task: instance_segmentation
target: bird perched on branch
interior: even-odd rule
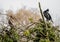
[[[47,10],[43,11],[44,16],[48,22],[50,19],[52,23],[53,22],[52,19],[51,15],[49,13],[49,9],[45,9]]]

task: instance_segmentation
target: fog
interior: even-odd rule
[[[19,9],[21,9],[21,8],[26,6],[27,9],[31,8],[35,8],[39,9],[38,6],[38,2],[42,3],[41,4],[42,9],[43,11],[47,9],[48,7],[50,11],[49,12],[51,15],[55,25],[60,25],[60,0],[0,0],[0,9],[3,9],[5,11],[10,9],[14,11],[14,12]]]

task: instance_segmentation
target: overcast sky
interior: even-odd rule
[[[38,10],[38,2],[42,3],[41,4],[42,10],[44,10],[48,8],[50,9],[50,13],[53,19],[53,20],[57,25],[60,24],[60,0],[0,0],[0,9],[2,9],[6,10],[10,9],[14,11],[16,11],[18,9],[23,8],[21,7],[26,6],[28,8],[37,8]]]

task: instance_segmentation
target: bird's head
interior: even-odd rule
[[[44,10],[48,12],[50,10],[48,9]]]
[[[44,12],[44,13],[49,12],[49,9],[46,9]]]

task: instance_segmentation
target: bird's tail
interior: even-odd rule
[[[52,24],[53,22],[53,20],[51,19]]]

